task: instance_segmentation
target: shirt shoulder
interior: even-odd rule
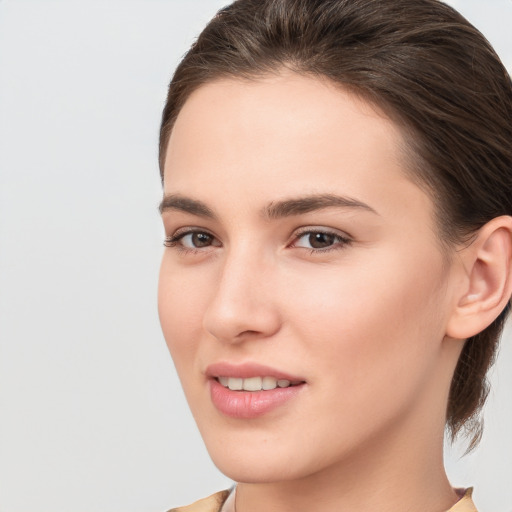
[[[469,487],[464,493],[460,500],[451,508],[446,512],[478,512],[476,508],[472,499],[472,495],[473,489]]]
[[[225,490],[195,502],[193,504],[183,507],[173,508],[167,512],[220,512],[223,505],[230,494],[230,490]],[[451,508],[446,512],[478,512],[472,500],[472,493],[473,489],[469,488],[464,493],[461,499]]]
[[[190,505],[182,507],[174,508],[167,512],[220,512],[222,506],[229,495],[229,490],[225,490],[214,494],[208,497],[195,502]]]

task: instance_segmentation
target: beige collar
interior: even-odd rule
[[[230,492],[229,490],[222,491],[204,499],[198,501],[188,506],[172,509],[167,512],[234,512],[234,502],[235,494],[234,489]],[[446,512],[478,512],[472,500],[472,493],[473,489],[469,488],[464,493],[461,499]]]

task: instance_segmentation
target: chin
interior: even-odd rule
[[[232,443],[220,442],[214,439],[206,443],[207,450],[214,464],[224,475],[233,480],[239,482],[250,482],[252,483],[274,481],[281,476],[287,465],[282,463],[282,454],[278,454],[267,444],[266,449],[261,449],[262,441],[250,443],[237,441]]]
[[[243,460],[231,458],[227,461],[225,457],[216,457],[212,459],[217,468],[225,475],[233,481],[244,483],[267,483],[292,480],[299,478],[303,475],[290,470],[290,465],[283,461],[270,460],[253,457],[251,459]]]
[[[214,464],[224,475],[236,482],[251,483],[266,483],[299,480],[317,473],[337,462],[332,457],[332,451],[328,454],[314,443],[310,443],[310,451],[302,441],[297,443],[287,443],[269,436],[262,438],[250,440],[244,435],[242,439],[234,435],[229,442],[224,441],[219,442],[218,438],[205,439],[207,449]]]
[[[301,461],[291,455],[298,450],[279,441],[271,435],[263,435],[254,431],[250,433],[246,431],[242,434],[241,432],[225,432],[221,435],[208,435],[212,432],[208,432],[203,437],[208,452],[214,464],[224,475],[233,480],[239,482],[256,483],[271,482],[291,479],[295,477],[293,469],[301,465]]]

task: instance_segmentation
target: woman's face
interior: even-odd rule
[[[392,122],[355,96],[321,81],[288,73],[254,81],[224,80],[205,85],[191,95],[177,118],[167,149],[162,215],[168,240],[160,270],[159,311],[163,331],[189,403],[212,459],[224,473],[239,481],[268,481],[298,478],[340,465],[366,452],[393,445],[394,440],[421,442],[422,426],[432,421],[442,426],[454,358],[447,365],[447,342],[444,335],[451,308],[450,284],[457,272],[442,254],[436,237],[432,201],[406,175],[400,148],[401,134]]]

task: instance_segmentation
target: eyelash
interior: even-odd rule
[[[352,243],[352,239],[350,237],[342,235],[340,233],[323,228],[307,228],[294,234],[294,240],[290,246],[293,247],[297,247],[297,241],[308,235],[310,236],[318,234],[330,236],[334,238],[332,245],[324,248],[307,248],[303,247],[304,249],[308,249],[311,254],[325,253],[337,250],[341,250],[348,246]]]
[[[209,236],[215,239],[214,235],[204,230],[196,229],[186,229],[177,231],[174,235],[166,237],[164,241],[164,246],[170,248],[175,248],[179,251],[185,253],[189,253],[193,254],[202,252],[204,250],[198,247],[196,248],[185,247],[180,241],[187,235],[204,234]]]
[[[297,241],[308,235],[315,235],[317,234],[330,236],[334,238],[333,244],[324,248],[303,248],[308,249],[311,254],[326,253],[335,250],[340,250],[348,246],[352,243],[352,239],[347,236],[344,236],[336,232],[324,229],[315,229],[309,228],[294,234],[293,242],[287,246],[301,248],[297,246]],[[203,252],[204,248],[199,247],[195,248],[186,247],[180,242],[186,235],[205,234],[215,240],[215,236],[207,231],[198,229],[188,229],[184,231],[177,231],[174,235],[166,237],[164,241],[164,246],[170,248],[175,248],[181,252],[185,253],[194,254]],[[206,248],[216,245],[212,244],[205,247]]]

